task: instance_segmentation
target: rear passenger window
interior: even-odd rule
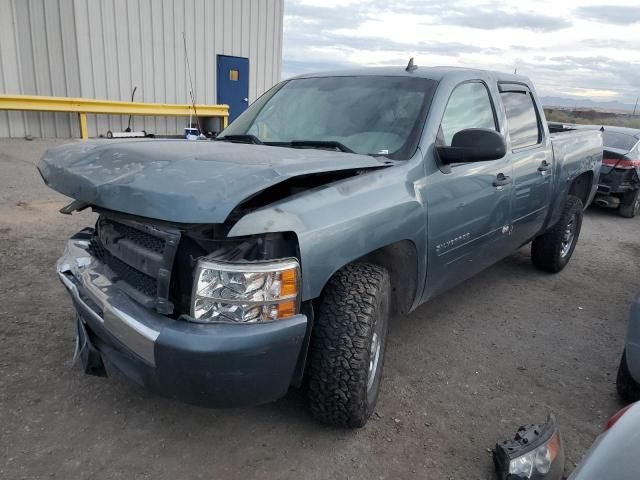
[[[512,150],[518,149],[530,146],[535,145],[541,142],[541,134],[537,115],[531,94],[528,92],[501,92],[501,98],[505,107]]]
[[[450,97],[444,113],[439,134],[438,145],[451,146],[451,141],[453,137],[458,131],[469,128],[484,128],[496,130],[494,114],[488,90],[484,84],[479,82],[471,82],[461,84],[455,88]]]

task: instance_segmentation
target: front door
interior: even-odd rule
[[[247,108],[248,104],[249,72],[249,60],[243,57],[239,57],[222,55],[217,55],[217,104],[229,104],[229,122],[231,122]]]
[[[495,262],[506,254],[506,241],[509,231],[512,185],[512,168],[509,155],[493,161],[453,164],[449,171],[441,171],[431,176],[425,194],[428,207],[428,289],[424,295],[424,300],[466,279]],[[495,112],[486,85],[479,81],[461,83],[453,90],[444,113],[436,143],[449,146],[454,133],[467,128],[483,128],[498,129]]]
[[[539,114],[536,109],[531,93],[527,87],[519,84],[500,84],[500,94],[505,110],[509,135],[509,148],[512,160],[514,181],[513,189],[511,247],[515,249],[532,239],[541,229],[547,216],[552,188],[553,177],[553,153],[549,145],[545,145],[548,140],[543,133]]]

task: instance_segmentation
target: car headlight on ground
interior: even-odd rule
[[[226,322],[251,323],[284,319],[299,313],[300,295],[300,270],[298,260],[292,259],[269,262],[224,263],[205,259],[198,260],[195,273],[192,299],[191,316],[194,321],[203,323]]]
[[[564,465],[564,453],[559,432],[556,428],[554,416],[550,416],[544,425],[529,424],[519,428],[513,440],[508,440],[496,445],[493,451],[493,457],[499,480],[559,480],[563,477]]]

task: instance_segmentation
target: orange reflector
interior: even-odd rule
[[[547,446],[551,461],[552,463],[556,459],[560,450],[560,441],[559,434],[555,433],[548,441]]]
[[[281,284],[280,291],[280,297],[284,297],[293,296],[297,295],[298,291],[296,269],[288,269],[290,270],[285,270],[280,273],[280,280]]]
[[[278,314],[277,319],[281,319],[290,317],[296,314],[296,300],[290,300],[292,301],[287,301],[280,303],[276,306]]]

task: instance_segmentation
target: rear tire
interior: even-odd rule
[[[560,218],[556,224],[542,235],[533,239],[531,254],[533,263],[537,268],[550,273],[555,273],[559,272],[568,264],[577,243],[581,228],[584,208],[581,200],[574,196],[569,196],[566,201]]]
[[[621,359],[617,375],[616,384],[617,392],[622,399],[628,402],[634,402],[640,400],[640,385],[632,377],[627,365],[626,356],[626,350],[624,350]]]
[[[307,376],[307,391],[310,411],[316,419],[332,425],[352,428],[364,426],[374,409],[377,401],[387,338],[391,286],[389,274],[385,268],[373,264],[358,263],[345,266],[329,280],[323,292],[311,338]]]
[[[619,213],[622,217],[627,218],[633,218],[640,213],[640,188],[630,195],[625,195],[624,202],[620,205],[619,209]]]

